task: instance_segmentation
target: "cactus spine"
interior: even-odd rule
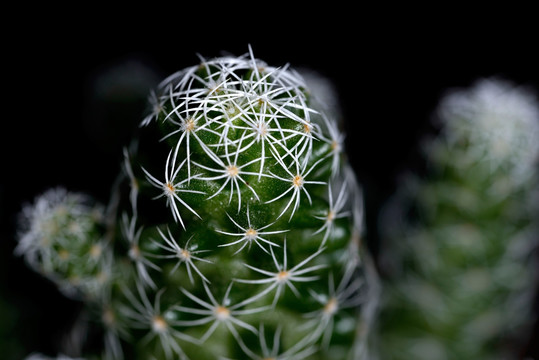
[[[361,243],[362,221],[361,192],[344,153],[343,137],[334,113],[312,94],[301,76],[287,66],[274,68],[257,59],[250,53],[243,56],[214,58],[178,72],[165,79],[150,97],[151,112],[141,122],[140,133],[124,153],[124,179],[110,203],[107,223],[97,219],[77,238],[50,236],[54,244],[80,244],[80,249],[68,252],[74,259],[64,266],[58,254],[47,254],[54,258],[51,273],[65,280],[76,276],[81,282],[68,288],[85,301],[89,311],[96,314],[104,333],[104,358],[171,359],[368,359],[368,339],[375,283],[366,252]],[[46,269],[45,256],[35,257],[28,244],[38,243],[42,252],[48,252],[52,245],[22,235],[20,248],[30,262]],[[85,210],[72,215],[62,207],[55,209],[56,217],[44,221],[55,230],[75,215],[86,219]],[[23,234],[35,233],[34,222],[43,219],[36,213],[26,216]],[[102,244],[94,265],[83,261],[97,243]],[[86,287],[88,274],[99,280],[90,290]]]

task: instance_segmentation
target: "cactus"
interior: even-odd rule
[[[427,166],[422,177],[417,174],[407,174],[385,211],[381,224],[385,243],[383,257],[385,288],[379,321],[381,359],[418,359],[439,360],[462,359],[516,359],[530,331],[534,296],[537,280],[537,261],[532,254],[537,247],[539,224],[538,210],[539,109],[532,93],[507,81],[494,78],[479,81],[469,89],[451,92],[440,102],[437,119],[442,131],[424,144]]]
[[[362,241],[362,202],[360,188],[346,157],[337,109],[316,96],[316,88],[310,89],[300,74],[287,66],[276,68],[259,61],[251,52],[239,57],[226,56],[207,60],[169,76],[149,95],[149,114],[143,118],[132,143],[125,146],[122,173],[107,207],[92,203],[90,198],[61,189],[50,190],[23,211],[18,251],[32,267],[57,283],[66,295],[83,301],[82,332],[73,356],[102,357],[108,359],[369,359],[369,334],[376,301],[376,278]],[[89,344],[102,343],[103,350],[96,351]]]

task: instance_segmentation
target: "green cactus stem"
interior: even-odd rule
[[[104,358],[168,359],[369,359],[369,336],[376,299],[376,278],[362,240],[362,204],[361,191],[346,157],[340,125],[333,109],[316,96],[316,89],[310,89],[301,75],[288,66],[272,67],[257,59],[250,52],[242,56],[201,59],[200,63],[168,76],[150,95],[150,112],[142,120],[137,136],[124,152],[123,180],[110,206],[114,220],[92,239],[107,238],[107,254],[97,263],[111,271],[102,286],[92,290],[92,297],[82,291],[89,313],[96,314],[98,326],[104,334]]]
[[[537,280],[537,262],[533,255],[537,245],[539,229],[538,207],[539,109],[532,92],[499,79],[485,79],[478,82],[468,89],[451,92],[440,103],[438,115],[442,128],[438,136],[425,142],[424,147],[428,166],[423,178],[416,174],[406,175],[387,209],[380,226],[385,235],[384,267],[386,284],[379,322],[382,359],[412,359],[439,360],[462,359],[518,359],[518,347],[529,332],[533,317],[532,306]]]

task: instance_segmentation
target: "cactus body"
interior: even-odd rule
[[[384,345],[381,349],[383,359],[421,359],[438,360],[461,359],[516,359],[531,324],[533,299],[537,274],[533,251],[537,247],[539,220],[537,177],[539,152],[539,109],[533,96],[527,91],[499,79],[486,79],[476,83],[472,88],[453,92],[443,99],[439,108],[441,131],[438,137],[427,142],[425,147],[428,166],[425,176],[407,175],[387,209],[382,223],[388,250],[384,254],[388,277],[380,319],[380,340]]]
[[[85,243],[105,240],[104,254],[96,264],[107,270],[108,275],[99,288],[77,289],[90,311],[96,313],[105,334],[105,357],[150,359],[366,359],[372,299],[373,275],[360,240],[362,223],[361,193],[345,155],[339,124],[325,104],[315,98],[300,75],[287,67],[274,68],[254,58],[251,53],[240,57],[223,57],[209,60],[171,75],[150,96],[151,111],[141,123],[140,133],[131,146],[125,149],[124,179],[110,205],[112,219]]]

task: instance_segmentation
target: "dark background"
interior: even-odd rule
[[[7,11],[5,16],[13,18],[13,23],[3,29],[3,110],[1,114],[0,237],[0,352],[16,359],[32,350],[53,354],[57,352],[59,338],[77,312],[77,305],[58,294],[53,285],[27,269],[22,261],[12,255],[15,244],[16,216],[23,204],[50,187],[61,185],[71,190],[87,192],[106,202],[111,185],[119,169],[121,149],[133,126],[142,116],[142,94],[164,77],[182,68],[198,63],[197,53],[208,58],[220,55],[222,50],[238,56],[247,52],[250,43],[256,57],[274,66],[287,64],[313,69],[333,81],[339,95],[347,130],[346,146],[353,166],[364,189],[366,209],[367,241],[375,254],[383,250],[378,241],[376,222],[378,211],[397,183],[398,174],[405,168],[420,164],[417,154],[418,139],[433,131],[430,119],[439,99],[449,88],[468,86],[479,78],[496,76],[539,90],[539,57],[537,53],[538,18],[527,17],[534,12],[525,8],[482,8],[472,12],[469,7],[409,8],[401,10],[383,3],[377,8],[321,7],[302,12],[271,3],[259,7],[231,8],[225,3],[215,6],[205,3],[173,8],[152,3],[138,9],[96,9],[32,8]],[[530,354],[538,347],[531,345],[526,351]]]

